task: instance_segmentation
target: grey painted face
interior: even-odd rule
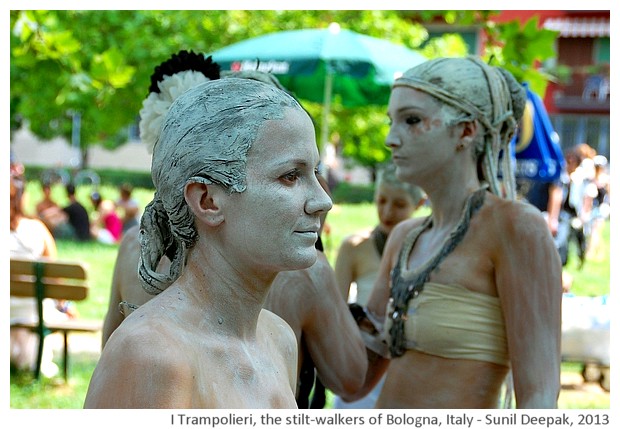
[[[248,152],[266,121],[282,119],[287,108],[303,110],[293,97],[271,85],[249,79],[228,78],[205,82],[185,92],[174,101],[167,114],[158,139],[154,146],[151,172],[156,191],[154,200],[148,205],[142,218],[141,231],[142,262],[139,273],[149,293],[159,293],[179,276],[185,261],[187,250],[195,244],[197,237],[193,215],[184,198],[184,187],[189,181],[220,185],[230,192],[244,192],[246,185],[246,165]],[[170,276],[156,274],[155,269],[160,259],[167,252],[172,261]]]
[[[483,128],[478,136],[475,148],[475,158],[481,165],[485,179],[490,185],[493,192],[498,195],[505,195],[514,198],[514,179],[510,157],[504,156],[502,160],[502,176],[508,180],[503,180],[504,186],[500,185],[498,178],[499,168],[499,157],[502,150],[508,152],[509,144],[525,106],[525,90],[508,71],[499,67],[489,66],[476,57],[466,58],[439,58],[427,61],[407,71],[394,82],[394,87],[404,86],[427,93],[449,108],[450,115],[454,117],[449,121],[452,125],[461,122],[477,121]]]
[[[218,183],[235,192],[241,192],[245,187],[245,167],[247,152],[257,135],[259,129],[267,120],[283,118],[284,107],[301,108],[293,98],[272,86],[248,79],[227,78],[203,83],[187,91],[172,104],[166,117],[158,140],[155,145],[152,164],[152,175],[157,191],[164,197],[183,186],[191,176],[203,177],[210,183]]]

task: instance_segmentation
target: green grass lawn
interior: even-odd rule
[[[56,409],[65,408],[74,409],[82,407],[88,384],[96,363],[96,357],[77,354],[71,356],[69,384],[64,384],[59,379],[43,380],[35,383],[29,373],[12,373],[10,379],[10,407],[27,409],[48,408]],[[79,243],[68,241],[57,241],[59,259],[81,261],[88,266],[90,293],[88,300],[75,304],[80,317],[92,319],[103,319],[107,309],[113,268],[118,246],[95,243]],[[327,218],[328,229],[323,237],[328,259],[333,263],[336,257],[339,245],[344,237],[360,229],[374,226],[377,221],[376,210],[372,204],[359,204],[355,205],[336,205]],[[572,292],[578,295],[593,296],[609,294],[610,263],[609,264],[609,251],[602,261],[587,261],[581,270],[577,267],[576,258],[573,253],[567,269],[574,279]],[[565,397],[560,396],[560,408],[609,408],[609,394],[599,397],[591,395],[570,395]],[[29,195],[27,211],[40,199],[40,191],[37,196],[37,186],[29,184],[27,191]],[[150,190],[136,189],[135,195],[144,207],[154,194]],[[118,195],[115,188],[104,188],[99,190],[105,198],[116,199]],[[84,199],[83,204],[88,204],[89,189],[78,189],[78,198]],[[579,373],[581,367],[568,363],[563,365],[563,370]],[[603,235],[605,248],[609,250],[609,224],[606,224]],[[62,189],[54,189],[54,196],[58,191],[58,201],[62,198]],[[328,398],[328,404],[331,404],[331,394]]]

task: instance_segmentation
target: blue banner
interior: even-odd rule
[[[516,163],[515,172],[515,177],[547,182],[554,181],[559,178],[565,163],[557,132],[554,129],[542,100],[539,96],[530,90],[527,84],[523,84],[527,92],[527,101],[524,113],[517,133],[511,143]]]

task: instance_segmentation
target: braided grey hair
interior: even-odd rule
[[[493,193],[513,199],[515,195],[514,175],[509,146],[518,122],[523,114],[526,101],[526,94],[524,89],[509,72],[502,68],[489,66],[476,57],[466,58],[440,58],[427,61],[409,70],[396,80],[393,87],[406,86],[425,92],[434,97],[444,104],[447,112],[453,112],[449,125],[476,120],[483,126],[484,132],[476,143],[474,151],[475,159],[482,168],[483,178],[488,182]],[[500,169],[499,163],[500,153],[502,158],[501,172],[503,180],[503,187],[498,178]]]
[[[156,190],[153,201],[147,205],[141,220],[140,234],[141,252],[139,275],[145,290],[152,294],[158,294],[175,281],[181,274],[186,262],[188,250],[193,247],[199,238],[194,222],[194,216],[184,198],[184,187],[191,182],[220,185],[231,193],[244,191],[246,187],[246,165],[248,151],[256,139],[262,126],[269,120],[283,119],[286,108],[302,109],[295,99],[275,86],[248,79],[228,78],[204,82],[194,87],[177,98],[170,107],[153,150],[151,173]],[[171,259],[170,272],[165,274],[156,272],[156,267],[165,254]]]

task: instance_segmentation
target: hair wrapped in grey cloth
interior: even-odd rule
[[[427,93],[458,112],[452,120],[452,124],[476,120],[484,127],[483,136],[476,142],[475,153],[476,160],[481,164],[484,177],[493,192],[497,195],[514,198],[515,194],[514,176],[509,149],[510,141],[522,116],[526,101],[526,94],[524,89],[508,71],[499,67],[489,66],[474,56],[466,58],[441,58],[430,60],[410,69],[394,82],[394,87],[405,86]],[[504,183],[499,182],[499,157],[503,151],[501,172]]]
[[[148,204],[142,217],[140,229],[141,258],[139,268],[139,276],[146,291],[152,294],[158,294],[169,286],[181,275],[186,262],[188,250],[194,246],[198,238],[193,215],[184,197],[184,188],[188,183],[193,182],[222,186],[230,192],[244,192],[246,185],[246,165],[248,152],[266,121],[284,118],[286,108],[303,109],[293,97],[271,85],[249,79],[228,78],[204,82],[196,86],[179,96],[170,107],[154,147],[151,172],[156,191],[153,201]],[[165,254],[172,260],[169,273],[158,273],[155,268]]]

